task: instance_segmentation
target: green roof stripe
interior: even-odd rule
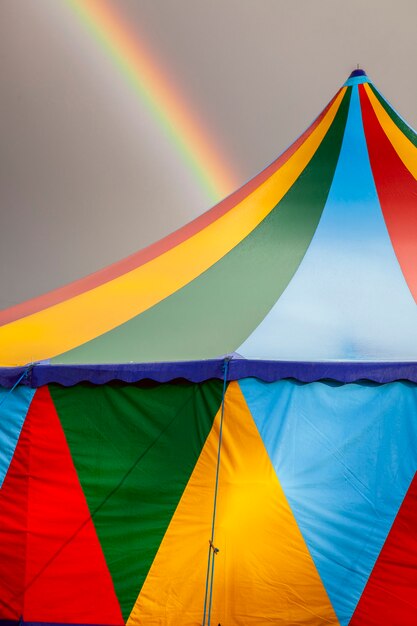
[[[409,140],[417,147],[417,134],[396,112],[372,84],[369,85],[377,99],[393,121]]]
[[[349,107],[351,88],[348,88],[334,121],[311,161],[281,201],[251,234],[213,266],[180,290],[143,313],[120,326],[52,360],[56,363],[74,363],[126,362],[132,350],[132,343],[136,344],[140,361],[167,361],[211,358],[235,350],[262,320],[283,292],[296,271],[310,243],[318,224],[329,192],[339,155]]]

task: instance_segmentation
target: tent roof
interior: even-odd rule
[[[262,368],[279,370],[286,363],[287,372],[299,366],[345,372],[391,371],[397,378],[401,361],[409,372],[416,370],[412,362],[417,361],[417,135],[378,92],[363,70],[355,70],[323,111],[299,139],[259,175],[199,218],[153,245],[90,276],[0,313],[0,366],[12,367],[41,362],[51,372],[89,372],[88,380],[99,372],[137,372],[155,373],[156,380],[171,368],[170,374],[220,366],[225,355],[233,355],[233,368],[258,376]]]

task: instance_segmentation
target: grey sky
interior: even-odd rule
[[[188,170],[115,65],[69,10],[64,0],[0,0],[0,64],[1,86],[0,113],[0,308],[4,308],[82,276],[123,257],[157,239],[206,210],[212,203],[194,175]],[[415,76],[417,1],[408,0],[200,0],[112,0],[137,32],[145,38],[174,82],[212,133],[220,154],[230,163],[239,185],[263,168],[305,129],[359,62],[385,96],[412,125],[417,127],[417,80]]]

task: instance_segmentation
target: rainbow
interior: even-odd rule
[[[237,186],[238,178],[213,144],[210,134],[197,120],[196,115],[165,73],[160,63],[144,42],[137,37],[121,14],[112,7],[104,0],[65,0],[67,4],[106,53],[124,77],[134,92],[144,104],[152,117],[177,150],[186,166],[191,170],[201,186],[213,202],[230,193]]]

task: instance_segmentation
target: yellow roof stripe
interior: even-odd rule
[[[340,93],[326,115],[313,132],[285,164],[267,180],[234,208],[204,229],[180,244],[147,263],[115,279],[63,302],[0,327],[0,366],[21,365],[51,358],[76,347],[116,327],[141,313],[176,291],[204,272],[243,240],[270,212],[289,190],[314,155],[333,121],[345,93],[346,87]]]
[[[404,164],[417,181],[417,149],[413,144],[400,129],[391,118],[378,100],[375,95],[366,83],[364,87],[380,124],[386,135]]]

